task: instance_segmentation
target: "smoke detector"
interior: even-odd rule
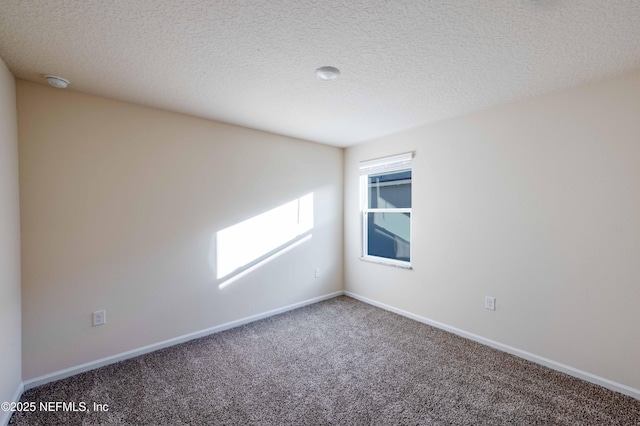
[[[46,78],[49,85],[53,87],[58,88],[64,89],[68,86],[70,82],[67,80],[61,77],[53,75],[45,75],[44,77]]]

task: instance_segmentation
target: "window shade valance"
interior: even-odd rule
[[[411,168],[412,164],[413,153],[411,151],[410,153],[406,153],[383,158],[365,161],[359,163],[359,167],[360,175],[374,174],[378,173],[389,172]]]

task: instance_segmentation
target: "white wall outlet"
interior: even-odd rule
[[[320,276],[320,268],[315,268],[315,278],[319,278]]]
[[[104,310],[101,310],[93,312],[93,326],[97,326],[106,324],[106,311]]]
[[[486,296],[485,299],[485,307],[488,311],[489,310],[495,311],[495,306],[496,300],[495,298],[490,296]]]

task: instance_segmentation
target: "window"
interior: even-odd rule
[[[410,268],[411,254],[412,153],[399,155],[360,163],[361,187],[361,203],[363,238],[362,259]]]

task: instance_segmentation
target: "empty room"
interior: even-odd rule
[[[355,1],[63,0],[37,1],[2,0],[0,14],[0,425],[211,424],[266,425],[479,425],[640,425],[640,2],[633,0]]]

